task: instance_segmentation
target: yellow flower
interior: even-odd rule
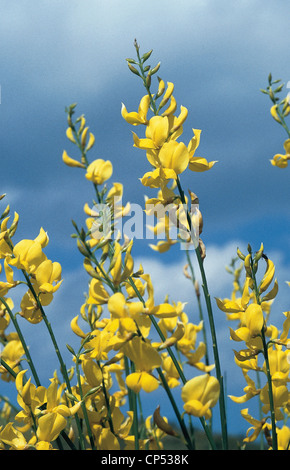
[[[85,168],[85,165],[82,163],[68,156],[67,152],[65,151],[63,151],[62,157],[63,161],[67,166],[74,167]]]
[[[165,106],[165,105],[172,96],[174,89],[174,84],[171,82],[167,82],[167,88],[163,97],[160,103],[159,108],[161,108]],[[164,82],[163,81],[159,84],[163,87],[164,86]]]
[[[193,129],[194,136],[190,141],[188,145],[189,159],[189,168],[191,171],[200,172],[206,171],[212,168],[216,161],[208,162],[205,158],[201,157],[196,157],[194,156],[195,152],[199,145],[200,141],[201,130],[197,129]]]
[[[244,389],[245,394],[241,397],[237,397],[230,395],[228,396],[236,403],[244,403],[250,399],[260,394],[260,390],[256,389],[255,383],[248,375],[244,370],[242,370],[246,381],[247,385]]]
[[[105,161],[102,159],[98,159],[94,161],[87,167],[87,169],[86,178],[91,181],[95,184],[100,185],[102,184],[109,179],[112,175],[113,169],[112,164],[109,160]]]
[[[108,352],[113,348],[112,339],[117,328],[113,323],[108,320],[107,323],[103,329],[96,329],[91,332],[91,338],[89,342],[85,343],[88,348],[92,348],[92,350],[89,354],[91,358],[106,360],[108,359]]]
[[[197,333],[201,331],[203,327],[203,322],[200,322],[199,325],[195,325],[191,323],[186,322],[185,327],[185,331],[183,337],[178,341],[177,346],[178,350],[187,357],[191,350],[194,350],[195,348]]]
[[[141,277],[146,281],[147,285],[148,298],[145,303],[146,308],[145,312],[150,315],[154,315],[158,318],[164,318],[177,317],[178,315],[177,306],[172,305],[167,302],[157,305],[155,305],[154,298],[154,290],[150,275],[145,274]]]
[[[25,437],[22,433],[22,432],[13,427],[13,423],[8,423],[4,428],[2,431],[0,427],[0,443],[2,442],[10,446],[10,449],[15,450],[24,450],[29,449],[35,442],[35,438],[33,437],[28,443]]]
[[[167,240],[157,242],[157,244],[156,245],[152,244],[149,244],[149,245],[151,249],[160,253],[164,253],[168,251],[171,247],[177,243],[177,242],[178,241],[167,238]]]
[[[271,373],[272,380],[276,386],[284,384],[285,386],[289,380],[289,374],[290,370],[289,357],[289,350],[286,350],[269,348],[268,352],[269,360],[269,366]],[[266,365],[264,363],[263,369],[266,374]]]
[[[47,246],[48,242],[48,237],[45,231],[41,228],[38,236],[34,240],[26,239],[22,240],[14,246],[13,251],[14,257],[9,258],[9,265],[15,266],[19,269],[23,269],[29,273],[29,274],[33,274],[41,263],[47,259],[45,254],[43,253],[42,249]]]
[[[109,294],[103,286],[102,282],[99,280],[94,278],[90,280],[89,293],[89,298],[87,303],[90,304],[103,304],[107,303],[110,296]]]
[[[82,361],[82,368],[84,372],[87,381],[91,387],[97,387],[102,384],[103,374],[101,369],[99,366],[96,361],[91,358],[87,359],[84,358]]]
[[[150,120],[146,128],[145,134],[147,138],[139,138],[134,132],[133,134],[134,146],[144,150],[153,149],[159,149],[165,143],[167,138],[169,134],[169,122],[168,117],[164,116],[153,116]]]
[[[278,450],[289,450],[290,434],[290,430],[288,426],[284,425],[280,430],[280,428],[276,428],[278,443]]]
[[[10,321],[10,317],[8,313],[6,312],[6,308],[4,304],[0,301],[0,337],[4,338],[4,333],[5,329],[9,326]],[[12,300],[6,298],[5,301],[7,303],[11,310],[13,309],[14,305]]]
[[[145,95],[141,100],[139,105],[138,112],[130,112],[128,113],[126,108],[124,104],[122,102],[121,114],[124,119],[130,124],[131,124],[135,126],[141,124],[147,124],[147,114],[149,109],[150,103],[150,99],[149,95]]]
[[[17,373],[19,372],[19,366],[21,359],[24,354],[24,350],[20,340],[19,340],[17,335],[11,335],[11,340],[10,337],[8,342],[3,349],[1,353],[1,357],[14,372]],[[0,365],[0,372],[2,380],[9,382],[14,379],[9,372],[3,367],[5,366]]]
[[[47,405],[46,410],[42,411],[43,415],[38,418],[37,438],[41,441],[49,442],[53,441],[58,437],[60,433],[66,426],[67,422],[66,418],[72,416],[79,410],[81,403],[79,402],[70,408],[64,404],[60,404],[60,395],[62,391],[61,386],[58,390],[57,379],[52,379],[52,383],[50,385],[47,390]]]
[[[206,352],[206,347],[205,343],[201,342],[198,346],[195,351],[187,353],[188,364],[195,367],[196,368],[201,371],[205,372],[209,372],[215,367],[213,363],[213,365],[206,365],[202,362],[201,361],[204,356],[205,356]]]
[[[187,168],[189,161],[189,154],[185,144],[181,142],[179,143],[175,141],[170,141],[163,144],[158,156],[161,164],[164,170],[165,176],[168,179],[176,179],[179,174],[183,172]]]
[[[244,341],[247,343],[251,341],[252,339],[260,336],[262,329],[264,325],[264,319],[262,307],[258,304],[253,303],[249,305],[246,309],[241,315],[241,322],[240,327],[235,330],[235,331],[230,327],[231,338],[236,341]]]
[[[270,160],[271,164],[280,168],[286,168],[288,165],[288,161],[290,158],[290,139],[287,139],[284,143],[285,154],[277,154],[272,158],[274,159]]]
[[[15,384],[18,392],[17,401],[22,409],[15,417],[16,421],[18,421],[24,424],[21,430],[24,432],[30,429],[33,422],[33,416],[40,413],[39,409],[46,401],[46,391],[45,387],[41,386],[37,387],[31,383],[31,378],[23,385],[23,379],[25,374],[28,370],[23,370],[17,374]]]
[[[46,258],[46,257],[42,250],[41,244],[32,240],[22,240],[14,247],[13,252],[15,258],[10,260],[10,264],[17,267],[19,269],[23,269],[29,273],[34,273],[37,268]]]
[[[166,381],[169,387],[172,388],[179,386],[180,382],[180,377],[175,365],[174,364],[171,357],[170,356],[166,354],[162,354],[162,364],[164,375],[166,379]]]
[[[273,118],[279,123],[281,123],[281,120],[279,116],[277,111],[278,107],[277,103],[276,105],[274,105],[270,108],[270,112]]]
[[[10,259],[10,256],[7,256],[4,260],[4,267],[6,279],[6,283],[5,281],[1,281],[0,284],[0,294],[3,298],[11,288],[15,287],[18,283],[17,281],[14,281],[13,272],[12,268],[10,267],[8,263]],[[0,267],[0,273],[1,271],[1,265]]]
[[[21,309],[20,314],[23,317],[28,321],[33,324],[36,324],[42,321],[43,318],[42,313],[38,305],[36,300],[30,290],[28,290],[24,295],[22,298],[20,305]],[[42,298],[42,304],[45,305],[44,301],[43,303],[44,298],[43,300]],[[36,288],[36,294],[40,293],[38,292],[37,291],[37,286]],[[50,300],[52,300],[52,296],[50,294]]]
[[[220,386],[218,380],[213,376],[206,374],[195,377],[190,380],[183,386],[181,396],[184,403],[184,408],[187,413],[194,416],[199,417],[204,417],[208,420],[211,416],[211,412],[210,408],[213,408],[216,404],[219,398],[220,390]]]
[[[286,384],[276,386],[275,383],[272,383],[272,389],[274,405],[275,413],[275,420],[284,420],[284,413],[282,412],[283,408],[287,405],[289,393]],[[262,410],[266,415],[271,409],[270,405],[269,392],[268,385],[265,385],[262,389],[260,395],[260,399],[263,404]]]
[[[127,386],[137,393],[142,389],[148,393],[149,393],[157,389],[159,385],[159,381],[152,375],[151,371],[155,368],[160,367],[162,362],[161,358],[157,351],[148,343],[144,341],[139,337],[134,337],[132,340],[125,344],[122,350],[127,357],[135,364],[135,371],[127,376],[126,381]]]
[[[107,450],[112,451],[116,451],[120,450],[120,446],[119,442],[117,438],[112,432],[109,428],[105,428],[100,425],[97,425],[93,427],[93,429],[96,441],[97,448],[103,451]]]
[[[47,293],[55,293],[58,289],[62,283],[61,278],[61,274],[62,270],[61,265],[57,262],[53,262],[50,260],[44,260],[38,267],[35,272],[35,279],[38,286],[40,292]]]
[[[108,309],[112,316],[112,320],[117,319],[120,327],[121,331],[136,332],[136,325],[135,321],[139,319],[140,314],[144,311],[144,307],[142,302],[127,302],[123,294],[119,292],[111,296],[108,302]]]
[[[128,277],[132,275],[133,271],[134,263],[131,253],[133,241],[131,241],[126,249],[126,253],[124,263],[122,261],[122,252],[121,245],[117,241],[114,245],[114,255],[112,261],[112,266],[111,273],[113,280],[114,286],[118,286],[125,281]]]
[[[242,417],[252,425],[247,431],[246,436],[246,437],[243,442],[252,442],[256,440],[262,430],[266,429],[270,430],[271,429],[269,424],[267,424],[264,420],[260,421],[254,418],[248,413],[248,409],[242,409],[241,412]],[[250,435],[251,430],[252,431],[254,432]]]
[[[268,289],[268,288],[272,281],[274,277],[275,271],[275,266],[273,262],[269,259],[267,259],[267,266],[266,271],[259,286],[259,292],[261,293]]]

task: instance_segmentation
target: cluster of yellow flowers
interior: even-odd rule
[[[253,256],[251,247],[247,246],[249,253],[245,256],[239,249],[237,253],[242,262],[238,268],[227,269],[234,275],[233,291],[230,299],[216,299],[219,309],[223,311],[229,321],[235,321],[239,324],[236,329],[230,328],[230,336],[233,341],[244,344],[245,348],[238,351],[234,350],[236,364],[241,370],[246,383],[243,395],[239,397],[229,396],[235,403],[243,404],[256,397],[261,405],[261,416],[256,419],[249,414],[248,408],[241,410],[241,416],[251,424],[244,442],[254,442],[261,433],[265,434],[269,446],[273,445],[274,428],[277,440],[276,444],[280,450],[288,450],[290,439],[290,428],[285,424],[289,416],[290,393],[288,389],[290,366],[289,344],[290,312],[284,312],[285,319],[281,331],[269,322],[272,304],[278,293],[278,286],[277,279],[274,279],[275,273],[274,263],[265,255],[263,244],[260,248]],[[261,277],[259,273],[260,264],[265,262],[266,268]],[[245,280],[241,280],[241,272],[245,271]],[[269,412],[270,412],[272,420],[268,423]]]
[[[262,93],[268,95],[273,104],[270,109],[271,116],[275,119],[274,120],[282,126],[286,132],[288,137],[283,145],[285,152],[284,154],[277,153],[270,161],[272,165],[283,169],[287,167],[290,159],[290,130],[287,124],[285,119],[290,113],[290,93],[284,98],[280,100],[278,94],[284,89],[284,84],[280,84],[281,80],[272,80],[272,74],[269,74],[268,81],[268,85],[266,89],[261,89]],[[275,85],[275,89],[273,89],[273,85]]]
[[[5,297],[10,288],[14,287],[21,281],[13,281],[13,268],[21,271],[29,289],[21,301],[19,314],[33,324],[45,319],[55,345],[57,346],[43,308],[50,303],[61,282],[61,266],[47,259],[43,252],[49,238],[42,228],[36,240],[22,240],[13,247],[12,240],[18,220],[17,215],[9,230],[7,226],[8,217],[2,215],[0,254],[4,261],[6,281],[1,283],[1,337],[5,345],[1,358],[1,379],[15,381],[19,409],[15,415],[15,424],[9,420],[6,408],[2,412],[8,422],[0,431],[0,443],[13,449],[34,448],[44,450],[63,445],[62,438],[73,449],[77,429],[79,433],[78,442],[79,447],[104,450],[133,449],[159,449],[163,447],[162,438],[168,434],[182,439],[189,448],[193,448],[193,438],[186,428],[183,417],[176,407],[177,418],[181,424],[181,436],[170,426],[166,417],[162,417],[158,405],[153,415],[140,423],[142,408],[138,401],[139,392],[151,393],[161,387],[166,391],[170,401],[175,401],[171,389],[180,387],[185,413],[201,419],[203,425],[210,434],[206,421],[211,418],[211,410],[219,399],[220,386],[218,380],[209,374],[215,365],[205,364],[206,344],[196,339],[203,326],[202,320],[197,324],[190,321],[185,311],[186,305],[179,301],[156,303],[150,274],[145,273],[142,266],[135,269],[132,253],[133,241],[113,236],[117,219],[127,216],[131,205],[115,207],[123,195],[123,185],[115,181],[109,188],[107,184],[113,173],[112,163],[99,158],[89,162],[86,154],[94,147],[95,139],[82,115],[74,121],[75,104],[67,109],[68,120],[67,137],[81,152],[81,159],[71,158],[65,150],[62,157],[67,166],[85,169],[85,178],[94,185],[96,200],[92,209],[87,202],[83,207],[86,215],[86,228],[79,229],[75,222],[77,246],[84,258],[83,265],[89,276],[87,295],[78,315],[71,320],[72,331],[80,338],[80,347],[77,352],[69,345],[75,365],[70,372],[66,371],[58,350],[63,381],[55,374],[47,388],[41,385],[34,371],[34,384],[28,370],[21,367],[23,356],[29,352],[24,339],[16,333],[4,334],[11,318],[20,332],[11,300]],[[141,100],[138,116],[143,117],[150,136],[155,139],[149,152],[160,181],[162,194],[166,195],[166,185],[189,165],[198,172],[214,165],[193,156],[199,137],[199,130],[187,148],[176,140],[181,131],[185,116],[183,107],[182,118],[175,118],[173,108],[158,119],[146,121],[143,113],[147,114],[149,101],[146,97]],[[111,216],[109,230],[102,232],[104,220],[96,210],[96,203],[108,208]],[[184,362],[203,373],[187,380],[183,368]],[[174,103],[172,94],[173,86],[169,85],[163,103],[170,99]],[[86,433],[81,432],[80,422],[85,422]],[[128,118],[123,105],[122,115]],[[96,225],[100,231],[96,237]],[[29,365],[34,364],[28,356]],[[75,376],[76,384],[71,383]]]
[[[92,204],[84,203],[85,227],[80,228],[73,222],[77,247],[83,258],[83,266],[88,276],[87,292],[83,302],[72,317],[70,325],[79,342],[79,349],[66,345],[72,356],[72,367],[67,369],[45,310],[62,284],[62,265],[48,259],[44,252],[50,238],[42,227],[37,237],[13,243],[19,220],[17,212],[10,226],[10,206],[6,207],[0,218],[0,273],[4,276],[0,283],[0,338],[2,349],[0,359],[0,378],[15,385],[17,396],[17,406],[0,394],[0,449],[73,450],[163,450],[165,437],[170,436],[178,440],[190,450],[195,449],[193,417],[199,419],[212,449],[218,448],[212,430],[212,410],[219,401],[223,449],[228,448],[223,378],[220,367],[212,308],[204,269],[205,247],[200,237],[203,229],[203,221],[196,194],[189,190],[189,198],[185,196],[179,176],[187,170],[198,172],[210,170],[216,162],[195,155],[200,142],[201,129],[193,129],[193,136],[188,144],[178,141],[189,111],[182,105],[178,114],[173,83],[158,78],[158,88],[155,94],[150,90],[152,77],[159,70],[160,64],[153,68],[146,64],[153,51],[141,55],[136,41],[137,60],[127,59],[129,70],[142,79],[146,92],[141,100],[137,111],[128,112],[125,105],[121,105],[121,115],[128,124],[145,128],[145,136],[132,135],[134,146],[145,151],[151,169],[140,178],[144,187],[157,190],[156,197],[146,198],[145,213],[156,216],[157,222],[152,229],[155,234],[165,233],[165,240],[151,246],[153,250],[163,253],[179,241],[185,249],[188,261],[183,274],[192,281],[200,315],[199,321],[192,321],[186,312],[187,304],[167,298],[157,303],[151,276],[141,266],[135,267],[133,255],[133,241],[118,231],[118,222],[130,214],[130,204],[122,205],[123,185],[119,182],[108,183],[114,172],[111,161],[100,158],[89,161],[88,153],[94,150],[95,136],[90,132],[83,115],[74,120],[75,104],[66,109],[68,126],[66,136],[80,154],[79,158],[69,156],[65,149],[61,158],[67,166],[84,170],[86,179],[92,183],[94,190]],[[274,263],[265,255],[263,245],[254,255],[249,244],[247,256],[237,250],[242,266],[231,271],[234,275],[234,287],[231,299],[216,299],[217,304],[229,320],[239,322],[236,329],[230,328],[230,337],[235,342],[244,344],[244,348],[234,352],[235,361],[241,370],[246,382],[243,396],[230,398],[237,403],[244,403],[257,396],[262,404],[260,418],[253,418],[246,408],[240,413],[251,424],[244,442],[252,442],[263,432],[270,449],[288,449],[290,440],[290,429],[285,425],[277,426],[287,419],[290,411],[288,386],[290,365],[287,348],[289,342],[290,312],[286,312],[282,332],[269,323],[271,305],[278,292]],[[43,321],[54,347],[59,366],[45,387],[40,381],[25,338],[20,327],[20,322],[27,321],[36,326]],[[198,282],[196,280],[190,255],[192,246],[198,261],[212,338],[214,364],[210,364]],[[177,420],[178,428],[172,426],[158,403],[154,404],[155,390],[166,395]],[[290,109],[288,102],[278,103],[274,95],[274,106],[271,111],[285,128],[284,119]],[[20,285],[27,286],[16,312],[10,291]],[[274,157],[272,164],[285,167],[289,158],[289,139],[285,142],[286,157]],[[151,393],[153,413],[144,418],[142,397],[147,398]],[[182,413],[176,403],[173,391],[178,389],[183,405]],[[267,263],[265,272],[258,283],[258,267],[263,262]],[[180,229],[177,238],[171,236],[171,227]],[[272,77],[266,92],[272,98]],[[244,268],[246,278],[241,286],[240,277]],[[198,334],[203,334],[203,342],[198,339]],[[174,215],[165,211],[169,206]],[[8,331],[12,323],[15,331]]]
[[[200,143],[201,129],[192,129],[194,135],[187,145],[177,140],[183,134],[183,127],[188,115],[187,107],[181,106],[178,116],[175,115],[177,108],[177,103],[173,95],[175,85],[169,81],[166,86],[163,80],[158,77],[159,83],[157,94],[153,96],[149,91],[141,100],[137,112],[128,112],[126,106],[122,104],[121,114],[128,123],[134,126],[144,125],[145,129],[145,138],[140,138],[133,132],[134,146],[140,149],[146,150],[146,157],[153,171],[146,172],[141,179],[141,183],[147,187],[159,189],[156,197],[146,200],[146,213],[155,215],[158,221],[153,233],[165,233],[166,240],[150,246],[157,251],[165,252],[178,241],[170,238],[170,226],[175,225],[184,228],[179,237],[181,241],[193,243],[195,238],[191,227],[196,227],[200,235],[202,228],[202,217],[199,210],[191,212],[191,223],[187,218],[187,214],[183,204],[188,201],[179,194],[173,192],[179,184],[179,175],[188,169],[194,172],[202,172],[211,169],[216,162],[214,161],[208,162],[206,158],[194,155]],[[176,222],[170,216],[162,211],[157,210],[161,207],[165,207],[171,204],[175,205]],[[191,203],[198,202],[198,197],[190,191]],[[153,112],[153,116],[149,119],[148,114],[150,108]],[[157,72],[154,71],[148,75],[151,79],[152,74]],[[197,240],[201,246],[203,241]]]

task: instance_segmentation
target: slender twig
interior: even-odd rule
[[[277,450],[278,448],[277,436],[275,411],[273,391],[272,380],[269,361],[268,348],[266,341],[264,326],[263,327],[260,334],[263,346],[263,353],[265,361],[267,379],[269,400],[270,411],[272,428],[272,446],[273,450]],[[251,276],[253,282],[253,287],[255,294],[257,303],[260,305],[261,301],[259,290],[257,283],[252,255],[250,256]]]
[[[11,310],[8,304],[3,297],[0,297],[0,301],[2,302],[6,309],[15,328],[24,350],[27,361],[29,365],[35,381],[37,386],[40,386],[40,380],[39,378],[35,367],[27,345],[21,330],[17,321],[16,317]]]
[[[221,422],[223,445],[224,450],[227,450],[228,446],[227,423],[225,402],[225,398],[223,378],[221,370],[215,326],[213,313],[210,296],[208,288],[206,275],[200,250],[199,245],[195,250],[196,255],[202,279],[202,286],[204,294],[205,301],[207,309],[210,328],[212,340],[212,345],[217,376],[220,386],[220,398],[219,396]],[[184,193],[178,175],[176,181],[182,203],[186,208],[187,206]],[[190,233],[192,230],[192,223],[190,215],[188,209],[186,210],[187,216],[187,220]]]

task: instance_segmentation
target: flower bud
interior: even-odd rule
[[[149,89],[151,85],[151,74],[148,74],[146,78],[146,84]]]
[[[148,60],[151,55],[153,51],[153,49],[148,52],[143,54],[143,56],[141,58],[142,62],[144,62]]]
[[[261,258],[262,257],[264,248],[263,243],[261,243],[260,249],[257,251],[254,257],[255,262],[256,261],[259,261]]]
[[[237,254],[240,259],[244,261],[245,260],[245,256],[239,249],[238,247],[237,252]]]
[[[84,129],[86,122],[85,118],[83,117],[85,116],[81,116],[77,121],[77,122],[80,121],[80,125],[78,133],[80,134]]]
[[[77,242],[77,246],[81,254],[84,254],[82,255],[87,256],[88,253],[87,250],[82,242],[78,239]]]
[[[152,75],[156,73],[157,73],[158,69],[159,70],[161,63],[160,61],[153,69],[151,69],[149,73],[151,74],[149,75]]]
[[[174,431],[174,430],[170,424],[160,415],[160,406],[158,406],[154,412],[153,414],[153,418],[154,422],[158,428],[164,432],[168,435],[175,436],[175,437],[179,435]]]
[[[67,152],[65,151],[63,151],[62,157],[63,161],[67,166],[74,167],[85,168],[85,165],[82,163],[68,156]]]
[[[163,80],[159,77],[158,76],[159,85],[158,90],[156,95],[156,99],[157,99],[164,93],[165,89],[165,84]]]
[[[66,135],[69,140],[74,143],[76,143],[76,141],[74,137],[73,132],[71,127],[68,127],[66,131]]]
[[[140,76],[140,74],[136,68],[132,65],[129,63],[127,63],[128,66],[131,72],[139,76]]]
[[[9,214],[10,210],[10,206],[8,204],[7,206],[2,214],[1,218],[3,218],[7,216]]]
[[[281,123],[281,121],[278,114],[277,109],[277,105],[273,105],[270,110],[270,112],[273,118],[279,123]]]
[[[90,128],[86,127],[85,128],[82,133],[81,138],[81,145],[83,149],[85,148],[87,136],[88,130]]]

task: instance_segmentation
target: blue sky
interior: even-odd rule
[[[207,248],[206,268],[212,297],[230,295],[231,280],[224,268],[235,254],[236,246],[245,247],[249,243],[257,250],[263,241],[266,251],[277,265],[277,274],[281,292],[275,313],[279,322],[283,311],[288,310],[288,289],[284,281],[290,279],[290,260],[289,171],[272,167],[269,161],[275,153],[282,152],[286,133],[269,115],[270,101],[259,90],[266,86],[269,72],[286,83],[290,80],[289,61],[289,6],[284,0],[272,1],[247,0],[232,2],[208,0],[202,1],[92,1],[25,1],[11,3],[0,1],[0,73],[1,95],[0,115],[1,167],[1,193],[7,193],[6,202],[21,215],[17,235],[21,238],[35,238],[41,226],[49,233],[50,241],[47,255],[62,263],[64,282],[50,316],[61,340],[69,334],[69,318],[77,314],[87,279],[81,268],[81,259],[70,236],[73,230],[70,219],[83,222],[83,205],[93,197],[92,190],[80,171],[68,168],[62,162],[61,156],[64,148],[73,156],[72,148],[65,137],[66,123],[65,106],[77,101],[77,113],[86,115],[88,125],[97,138],[92,157],[110,159],[114,167],[113,180],[123,182],[125,189],[124,200],[143,204],[145,191],[138,179],[149,169],[145,154],[133,147],[131,128],[120,116],[121,101],[131,110],[136,109],[144,92],[140,81],[128,71],[125,58],[135,56],[133,42],[136,37],[143,52],[154,49],[149,64],[161,63],[159,74],[164,80],[174,82],[177,104],[187,106],[189,113],[183,136],[186,143],[191,137],[193,128],[203,129],[198,154],[218,162],[211,171],[203,174],[187,173],[182,176],[182,185],[198,195],[204,219],[203,239]],[[168,291],[179,296],[184,284],[182,277],[184,254],[177,249],[161,256],[152,252],[144,240],[134,244],[134,254],[158,281],[157,294],[160,298]],[[216,312],[217,328],[222,342],[228,335],[228,327],[221,312]],[[233,346],[228,342],[221,353],[222,368],[232,367],[229,360]],[[239,393],[241,377],[230,369],[234,376],[233,385],[234,393]],[[31,350],[40,346],[29,325],[24,325],[31,336]],[[44,364],[47,345],[44,341],[38,357]],[[184,291],[182,300],[190,302],[192,293],[189,286]],[[240,422],[238,406],[231,412]],[[233,425],[233,431],[239,430],[238,425]]]

